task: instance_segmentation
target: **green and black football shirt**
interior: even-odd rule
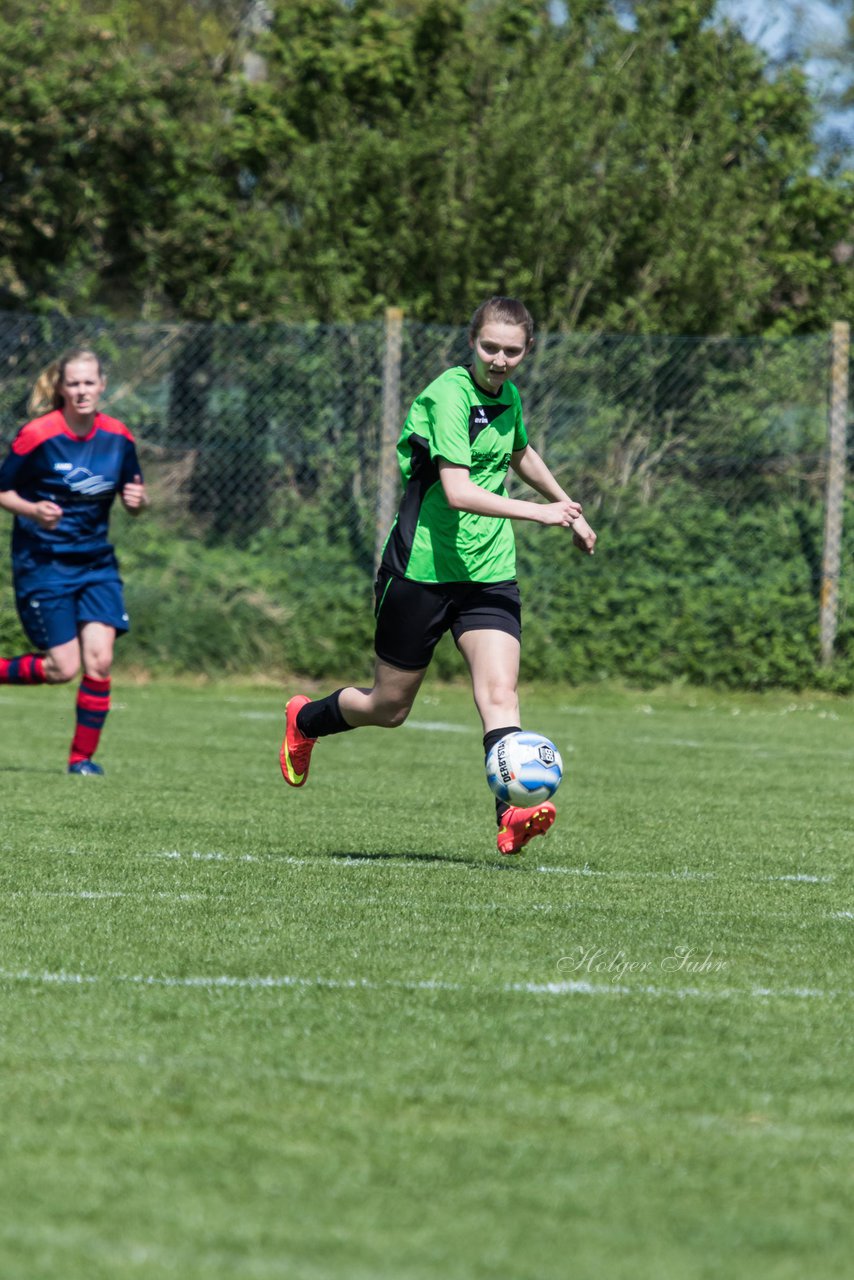
[[[431,583],[504,581],[515,578],[515,540],[510,520],[456,511],[449,507],[439,477],[439,459],[468,468],[472,481],[489,492],[505,495],[505,481],[512,454],[528,445],[519,394],[512,382],[506,382],[497,396],[476,385],[468,369],[458,365],[439,376],[416,398],[408,414],[396,448],[406,489],[384,549],[383,568],[412,580]]]

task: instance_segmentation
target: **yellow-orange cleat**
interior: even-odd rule
[[[300,709],[311,701],[306,695],[296,695],[289,700],[286,706],[286,730],[280,751],[280,762],[282,774],[286,782],[293,787],[303,786],[308,776],[311,753],[317,739],[309,738],[298,729],[296,721]]]
[[[546,802],[538,806],[530,808],[509,808],[502,817],[497,839],[497,849],[503,855],[511,855],[521,853],[524,846],[535,836],[545,835],[556,819],[556,808],[551,802]]]

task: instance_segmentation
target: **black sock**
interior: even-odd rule
[[[483,741],[485,758],[489,755],[490,750],[504,737],[512,733],[521,732],[520,726],[508,726],[490,731],[484,735]],[[501,826],[504,813],[511,807],[505,802],[496,797],[495,801],[497,824]]]
[[[309,738],[319,738],[347,731],[356,728],[346,722],[340,710],[339,701],[342,688],[325,697],[306,704],[301,708],[296,718],[297,728]]]

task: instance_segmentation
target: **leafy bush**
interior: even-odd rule
[[[852,631],[842,598],[834,667],[825,670],[819,666],[818,606],[822,527],[821,509],[804,504],[747,511],[734,517],[685,490],[673,490],[660,504],[621,511],[619,522],[610,528],[606,511],[599,520],[600,544],[593,559],[577,559],[567,547],[552,578],[544,581],[544,565],[552,565],[553,548],[543,538],[556,541],[563,535],[526,526],[519,534],[519,573],[526,607],[522,674],[574,681],[619,677],[644,685],[677,679],[734,688],[802,687],[815,684],[844,691],[854,687]],[[846,558],[850,575],[854,536],[849,516]]]
[[[842,691],[854,690],[854,631],[843,589],[834,665],[820,667],[818,621],[823,514],[806,500],[731,514],[687,485],[673,484],[653,506],[622,497],[618,520],[604,506],[594,519],[601,541],[592,559],[574,553],[563,530],[517,525],[518,565],[524,608],[523,677],[575,683],[617,677],[642,686],[676,680],[741,689],[821,687]],[[115,530],[133,628],[117,649],[120,664],[158,672],[215,674],[289,671],[319,680],[365,680],[373,667],[372,579],[366,554],[328,505],[301,500],[288,507],[243,550],[227,544],[210,545],[152,512],[137,522],[116,513]],[[0,652],[19,652],[27,645],[15,617],[5,547],[2,552]],[[438,648],[433,669],[443,678],[461,674],[463,666],[450,641]],[[854,580],[854,508],[848,503],[842,586]]]

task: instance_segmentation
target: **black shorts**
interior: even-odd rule
[[[518,586],[515,580],[489,584],[470,582],[434,584],[411,581],[392,574],[381,567],[375,585],[375,651],[380,660],[402,670],[419,670],[428,666],[436,646],[446,631],[450,630],[456,642],[464,632],[475,630],[499,630],[521,640],[521,604]]]

